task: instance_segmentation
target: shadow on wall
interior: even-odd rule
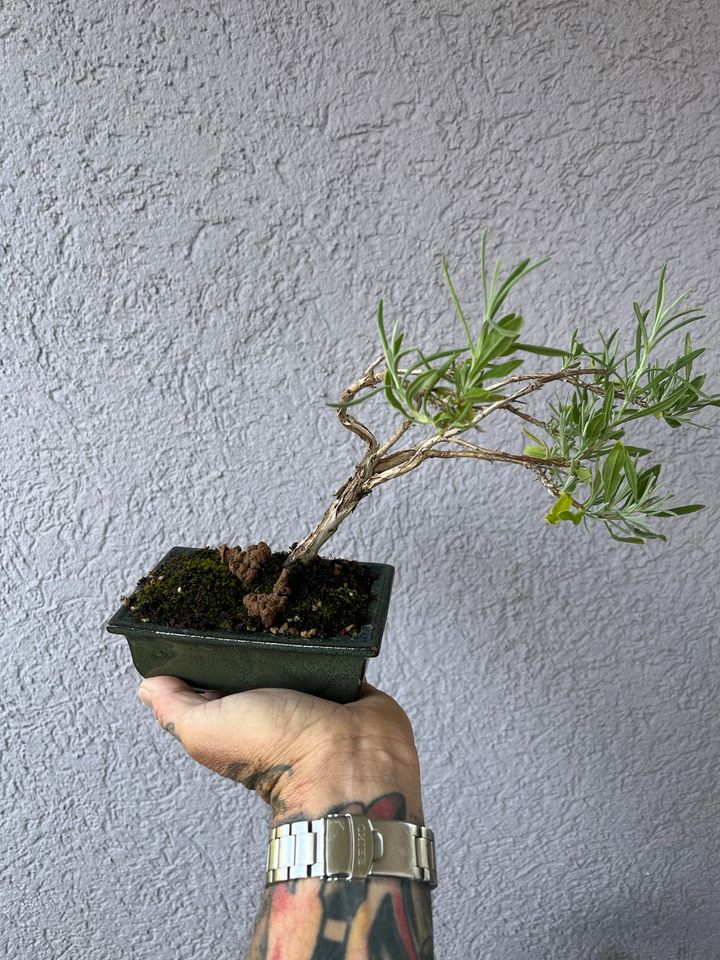
[[[697,902],[685,905],[680,901],[670,909],[663,909],[662,904],[655,904],[652,911],[643,908],[642,902],[638,901],[636,905],[629,903],[619,906],[613,914],[602,919],[603,931],[598,931],[596,924],[586,918],[576,924],[577,936],[569,935],[569,944],[573,949],[573,957],[585,957],[589,960],[716,960],[718,953],[713,931],[717,929],[709,916],[692,919],[690,915]],[[588,947],[588,941],[601,941],[598,945]],[[619,946],[610,946],[614,942]]]

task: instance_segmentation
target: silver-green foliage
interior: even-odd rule
[[[482,239],[481,264],[484,308],[479,330],[474,334],[452,283],[445,258],[442,262],[443,275],[465,337],[464,346],[428,353],[415,346],[403,346],[405,337],[396,322],[389,336],[385,328],[382,301],[378,305],[377,328],[386,366],[382,385],[342,406],[357,405],[380,391],[405,419],[431,427],[441,435],[454,435],[477,426],[490,413],[503,407],[532,425],[522,427],[530,442],[524,449],[525,456],[537,460],[536,472],[557,499],[546,517],[549,523],[602,521],[614,539],[635,543],[666,538],[649,526],[654,518],[681,515],[701,509],[701,504],[678,505],[659,485],[660,464],[648,460],[652,450],[625,442],[627,426],[646,417],[658,418],[672,428],[695,423],[694,416],[707,406],[720,406],[720,395],[704,392],[705,375],[696,373],[693,366],[705,349],[693,347],[688,329],[704,317],[698,308],[683,307],[687,294],[667,303],[665,266],[661,270],[653,307],[646,309],[633,302],[634,328],[630,347],[623,347],[619,328],[608,335],[599,334],[601,348],[590,349],[573,330],[568,347],[530,344],[519,340],[524,318],[518,313],[504,310],[509,295],[519,281],[547,261],[522,260],[503,278],[497,261],[490,276],[487,266],[487,232]],[[559,380],[566,392],[551,399],[547,418],[530,417],[523,409],[526,395]],[[548,372],[516,373],[528,353],[557,359],[560,364],[551,381]],[[658,346],[685,328],[680,345],[670,359],[658,359]]]

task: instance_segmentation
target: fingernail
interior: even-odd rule
[[[151,698],[149,692],[141,685],[138,690],[138,696],[144,705],[149,706],[151,705]]]

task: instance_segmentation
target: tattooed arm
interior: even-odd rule
[[[411,725],[405,713],[393,699],[366,684],[359,701],[343,706],[289,690],[259,690],[225,696],[210,692],[199,694],[176,678],[160,677],[143,681],[139,697],[153,709],[161,725],[175,736],[195,760],[259,793],[272,807],[274,824],[313,819],[337,812],[363,813],[372,818],[423,823],[419,766]],[[276,884],[266,889],[246,960],[429,960],[433,957],[430,890],[424,883],[372,876],[366,882],[329,882],[311,878]]]
[[[427,885],[407,880],[372,877],[364,882],[329,882],[310,878],[272,885],[266,890],[247,960],[357,960],[433,960],[430,889]],[[399,793],[380,797],[372,804],[349,803],[330,807],[324,813],[361,813],[381,819],[403,818],[403,799]]]

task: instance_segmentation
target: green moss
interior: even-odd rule
[[[221,560],[217,549],[206,548],[189,553],[175,555],[140,581],[131,595],[123,600],[136,620],[175,627],[233,630],[263,630],[260,620],[249,615],[243,604],[245,593],[271,593],[288,553],[275,552],[251,585],[242,584]],[[285,612],[277,626],[280,632],[294,634],[315,630],[318,637],[339,636],[351,625],[353,634],[368,620],[368,610],[375,573],[358,562],[317,557],[306,566],[296,568],[291,582],[292,593]]]
[[[217,627],[222,623],[228,623],[227,629],[246,629],[250,619],[242,603],[243,586],[221,561],[217,551],[208,548],[189,554],[176,555],[139,582],[134,592],[126,601],[135,619],[177,627],[205,627],[212,623]]]

